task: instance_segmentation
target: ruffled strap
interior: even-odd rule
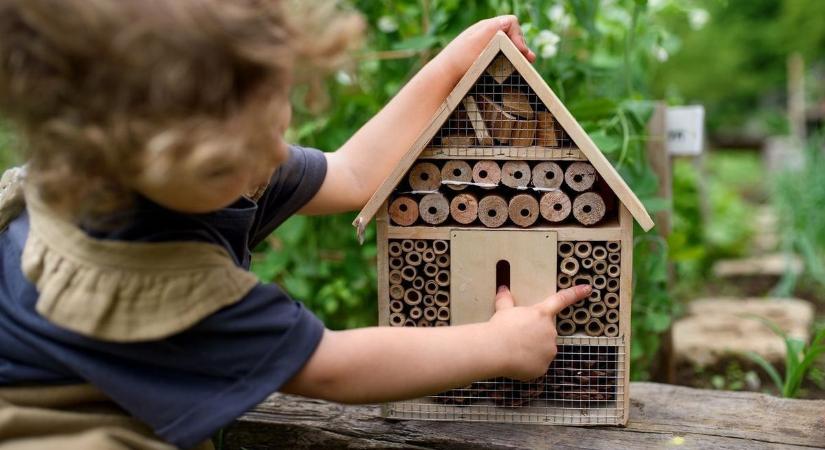
[[[0,178],[0,231],[3,231],[13,219],[19,215],[25,207],[25,202],[23,192],[23,182],[26,171],[24,167],[13,167],[6,170]]]
[[[22,256],[22,269],[27,278],[36,285],[40,295],[35,308],[43,316],[56,325],[93,338],[110,341],[129,342],[160,339],[183,331],[219,309],[241,300],[259,282],[254,275],[235,265],[227,251],[218,245],[196,242],[176,242],[142,243],[94,239],[72,224],[54,215],[31,193],[25,192],[30,218],[30,232]]]

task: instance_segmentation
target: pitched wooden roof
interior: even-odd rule
[[[532,66],[503,32],[498,32],[438,109],[427,128],[421,133],[416,141],[360,212],[353,224],[358,230],[359,237],[363,235],[363,230],[372,219],[380,207],[431,140],[499,52],[503,53],[552,114],[557,122],[564,130],[640,225],[646,231],[653,227],[654,223],[641,202],[568,110]]]

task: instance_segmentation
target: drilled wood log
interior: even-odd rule
[[[593,192],[587,192],[577,196],[573,202],[573,215],[582,225],[593,225],[602,220],[606,212],[605,205],[600,195]]]
[[[608,337],[617,337],[619,334],[619,328],[617,324],[611,323],[609,323],[605,325],[604,330],[604,335]]]
[[[465,135],[448,135],[441,137],[441,145],[444,147],[470,147],[474,145],[477,139],[473,136]]]
[[[617,308],[620,302],[620,298],[618,294],[614,292],[611,292],[604,295],[604,302],[607,307],[612,308]]]
[[[496,187],[501,181],[501,169],[497,162],[490,160],[482,160],[475,163],[473,167],[473,182],[478,184],[482,187],[488,189]]]
[[[527,187],[530,181],[531,174],[531,170],[528,163],[525,161],[507,161],[502,165],[501,172],[501,183],[512,188],[523,188]]]
[[[508,204],[504,198],[498,195],[489,195],[482,198],[479,202],[479,210],[478,217],[482,224],[489,228],[496,228],[501,226],[507,221],[508,215]]]
[[[537,121],[532,119],[517,119],[513,124],[513,128],[511,134],[510,144],[515,147],[523,147],[532,146],[535,140],[535,136],[537,131]]]
[[[618,323],[619,321],[620,315],[618,310],[616,309],[612,308],[608,309],[605,315],[605,321],[609,323]]]
[[[413,191],[437,191],[441,184],[441,172],[437,166],[430,162],[418,162],[411,169],[408,177],[408,181],[410,186]]]
[[[590,336],[594,336],[594,337],[602,335],[604,330],[604,325],[599,319],[595,318],[591,318],[585,326],[585,332]]]
[[[468,183],[472,182],[472,167],[466,161],[460,160],[450,160],[445,163],[441,170],[441,175],[442,183],[446,185],[449,188],[455,190],[462,190],[466,188]]]
[[[508,214],[511,221],[515,224],[521,227],[528,227],[534,224],[537,220],[539,216],[539,203],[531,194],[519,194],[512,197],[508,206]]]
[[[558,255],[563,258],[575,255],[574,254],[574,243],[568,241],[558,242]]]
[[[509,143],[511,136],[512,130],[516,121],[516,117],[505,111],[500,105],[496,103],[489,97],[481,94],[479,98],[481,109],[483,119],[491,136],[503,144]]]
[[[554,191],[545,193],[542,195],[540,203],[540,213],[542,217],[551,222],[555,223],[564,221],[570,214],[572,210],[572,205],[569,197],[563,191]]]
[[[569,165],[565,171],[565,181],[568,186],[575,191],[579,192],[583,192],[593,187],[596,180],[597,173],[594,167],[588,162],[574,162]]]
[[[471,125],[475,133],[478,144],[482,146],[490,146],[494,144],[494,142],[484,122],[481,111],[474,97],[467,95],[462,101],[462,105],[463,105]]]
[[[422,220],[427,223],[433,225],[444,223],[449,216],[449,203],[444,195],[439,193],[432,193],[424,196],[419,203],[419,210]]]
[[[418,203],[413,198],[406,196],[399,196],[391,202],[388,209],[388,213],[393,223],[402,226],[408,226],[413,225],[419,218]]]
[[[601,318],[606,314],[607,308],[603,302],[596,302],[589,305],[588,309],[592,318]]]
[[[450,207],[450,216],[457,222],[464,225],[474,222],[478,216],[478,201],[474,194],[468,193],[464,193],[457,195],[451,200]]]
[[[537,115],[538,127],[536,137],[536,145],[547,147],[558,147],[557,132],[557,128],[556,121],[550,112],[538,112]]]
[[[580,241],[575,244],[574,249],[575,256],[580,259],[590,257],[592,250],[592,243],[584,241]]]
[[[559,267],[562,273],[572,277],[578,273],[580,267],[579,262],[576,258],[572,257],[568,257],[563,259]]]
[[[490,64],[484,71],[491,76],[498,84],[504,83],[512,74],[515,70],[515,68],[507,57],[500,53]]]
[[[532,181],[534,186],[538,188],[549,189],[559,189],[564,179],[564,173],[560,166],[556,163],[547,161],[536,164],[532,170]]]
[[[576,330],[576,324],[570,319],[564,319],[557,322],[557,332],[559,336],[569,336],[574,334]]]
[[[568,288],[573,285],[572,284],[572,277],[568,275],[561,273],[563,274],[558,274],[557,279],[557,287],[560,289],[564,289]]]

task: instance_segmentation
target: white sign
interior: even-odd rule
[[[668,152],[672,155],[701,155],[704,145],[704,121],[705,111],[703,106],[699,105],[690,106],[668,107],[666,113],[666,143]]]

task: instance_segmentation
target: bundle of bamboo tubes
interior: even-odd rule
[[[450,324],[450,299],[449,240],[402,239],[400,240],[390,240],[387,248],[390,265],[388,276],[389,288],[389,326],[416,326],[420,327],[437,326],[446,326]]]
[[[592,288],[591,294],[588,298],[566,308],[559,313],[557,319],[557,333],[561,336],[570,336],[576,334],[582,334],[595,337],[600,336],[615,337],[619,335],[619,315],[620,299],[619,292],[621,269],[621,248],[620,241],[562,241],[557,245],[558,261],[557,289],[561,290],[577,284],[589,284]]]

